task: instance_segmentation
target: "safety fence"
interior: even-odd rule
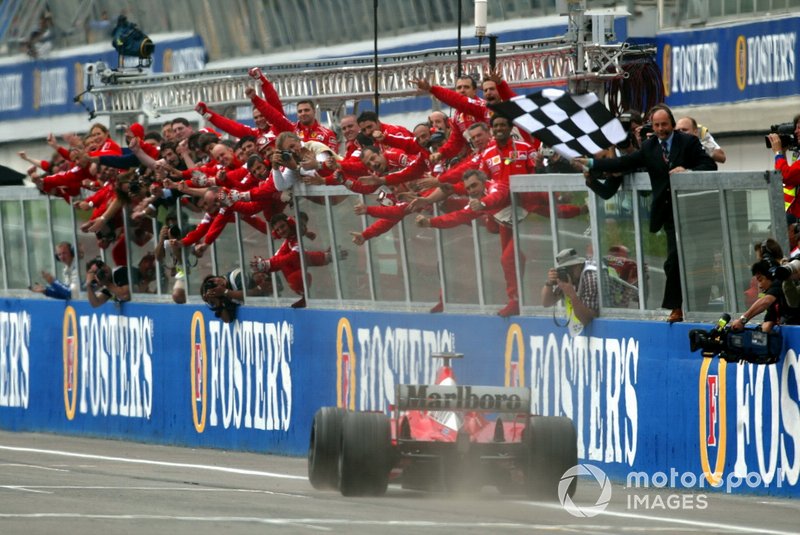
[[[377,195],[359,196],[341,187],[296,186],[291,210],[295,220],[306,219],[309,232],[299,240],[301,251],[346,251],[324,266],[307,266],[306,293],[309,306],[327,308],[358,308],[423,311],[441,299],[447,311],[492,312],[508,301],[497,230],[479,220],[447,230],[418,227],[413,213],[385,233],[357,247],[350,232],[360,232],[376,220],[353,213],[355,203],[375,204]],[[664,286],[665,235],[649,233],[650,181],[645,173],[627,176],[622,188],[608,201],[587,190],[582,175],[532,175],[512,177],[511,190],[516,216],[506,218],[513,227],[517,281],[523,314],[550,314],[541,304],[541,287],[558,251],[572,247],[582,256],[600,263],[599,289],[602,316],[651,318],[659,309]],[[745,309],[744,291],[749,286],[753,244],[771,235],[786,245],[780,176],[772,172],[689,172],[672,175],[672,191],[686,312],[698,316]],[[41,280],[41,270],[60,273],[53,246],[62,241],[72,243],[80,257],[81,281],[85,274],[85,262],[99,256],[106,260],[126,258],[131,280],[142,279],[132,288],[134,300],[169,302],[176,269],[169,255],[153,269],[143,267],[156,247],[162,223],[169,214],[184,233],[198,224],[204,214],[189,210],[180,202],[157,219],[132,220],[127,208],[122,226],[106,249],[99,246],[101,236],[79,230],[89,216],[59,199],[43,197],[33,188],[9,187],[0,189],[0,248],[0,285],[5,295],[29,296],[28,286]],[[253,256],[270,257],[282,243],[236,218],[199,258],[184,248],[187,294],[197,303],[203,277],[243,268],[247,274]],[[249,305],[283,307],[298,298],[279,274],[273,274],[267,295],[246,296]],[[463,208],[468,200],[454,199],[423,214],[428,216]]]

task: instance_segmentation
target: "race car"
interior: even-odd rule
[[[385,494],[389,481],[401,483],[402,488],[455,492],[494,486],[502,493],[526,494],[533,499],[557,500],[560,484],[566,487],[566,493],[573,496],[577,484],[576,477],[561,482],[562,475],[577,463],[577,435],[570,418],[531,415],[531,389],[521,387],[457,386],[450,362],[464,355],[444,352],[432,357],[444,359],[434,385],[396,385],[395,402],[390,408],[391,416],[378,412],[356,412],[334,407],[324,407],[318,410],[313,420],[308,453],[308,478],[314,488],[339,490],[343,496],[377,496]]]

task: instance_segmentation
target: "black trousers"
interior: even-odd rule
[[[676,309],[682,307],[682,298],[679,263],[675,225],[671,216],[664,223],[663,227],[667,238],[667,256],[664,265],[664,269],[666,277],[662,307],[668,309]]]

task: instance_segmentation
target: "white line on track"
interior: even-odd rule
[[[277,518],[212,516],[208,517],[155,515],[112,515],[69,513],[48,513],[14,514],[0,513],[0,519],[87,519],[128,521],[126,520],[203,522],[252,523],[271,525],[301,525],[305,527],[328,530],[325,526],[335,526],[341,530],[341,526],[371,526],[380,527],[429,528],[440,529],[448,533],[460,528],[469,530],[482,529],[486,531],[502,529],[524,530],[534,533],[548,531],[564,532],[563,526],[555,525],[524,524],[508,522],[446,522],[399,520],[385,520],[381,519],[371,520],[320,518]]]
[[[20,463],[0,463],[0,466],[7,466],[18,467],[31,468],[45,470],[63,472],[68,472],[70,470],[57,468],[35,465]]]
[[[42,494],[52,494],[54,493],[41,490],[36,490],[29,488],[25,486],[7,485],[0,485],[0,488],[4,488],[6,489],[27,492]]]
[[[49,450],[6,446],[0,445],[0,450],[4,450],[69,457],[100,460],[124,463],[174,467],[213,471],[244,475],[249,475],[282,479],[307,480],[307,477],[269,472],[217,466],[149,460],[145,459],[135,459],[88,454],[69,452],[57,450]]]
[[[716,522],[702,521],[672,517],[663,517],[638,513],[622,512],[605,510],[605,511],[593,518],[597,521],[601,521],[604,516],[608,516],[631,519],[682,525],[697,528],[706,528],[716,532],[724,530],[734,533],[758,534],[771,535],[797,535],[796,531],[790,532],[763,528],[752,526],[746,526],[727,524]],[[562,505],[542,502],[517,502],[519,503],[539,507],[554,509],[563,509]],[[658,528],[652,528],[653,532]]]
[[[37,488],[43,492],[46,492],[40,489],[57,490],[106,490],[129,491],[164,491],[187,492],[198,492],[239,493],[244,493],[261,494],[292,497],[295,498],[308,498],[308,496],[292,493],[277,492],[268,490],[246,489],[210,488],[184,487],[165,487],[151,486],[147,487],[113,486],[49,485],[27,485],[23,486],[5,485],[0,485],[0,488],[27,490],[35,493]]]

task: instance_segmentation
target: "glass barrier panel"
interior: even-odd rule
[[[724,197],[728,220],[724,223],[732,235],[738,237],[732,241],[730,254],[733,268],[732,275],[736,292],[735,299],[730,300],[732,304],[727,311],[733,313],[734,311],[745,310],[757,299],[759,291],[751,274],[751,266],[757,259],[754,248],[755,244],[760,243],[765,239],[774,236],[770,229],[769,210],[769,198],[766,190],[733,190],[724,192]],[[720,278],[719,284],[726,279]]]
[[[268,224],[266,234],[246,223],[240,213],[238,225],[242,241],[243,259],[243,269],[252,282],[250,286],[246,288],[246,298],[248,302],[264,304],[274,301],[277,279],[270,273],[253,272],[250,263],[254,257],[258,256],[269,259],[272,255],[271,241],[269,237],[270,230]],[[256,217],[263,219],[264,215],[260,212]]]
[[[488,305],[504,305],[513,297],[517,297],[516,269],[514,265],[515,248],[513,242],[513,235],[511,226],[499,223],[493,218],[484,222],[483,219],[478,219],[477,232],[479,244],[480,260],[484,297],[484,302]]]
[[[522,283],[521,293],[524,305],[541,306],[541,288],[546,280],[549,269],[554,266],[553,243],[552,227],[550,223],[548,193],[544,192],[533,192],[529,193],[516,193],[516,203],[521,206],[523,202],[529,207],[532,199],[539,199],[539,204],[545,208],[530,212],[518,222],[519,262],[520,266],[524,266],[521,270],[520,276]]]
[[[228,276],[232,271],[241,267],[238,244],[239,242],[234,214],[230,214],[230,219],[224,227],[222,231],[213,242],[215,254],[216,266],[214,274],[220,276]],[[241,226],[244,231],[245,228],[257,230],[247,222],[250,218],[242,218]],[[243,270],[246,275],[244,280],[248,280],[250,276],[250,270],[249,265]],[[211,254],[207,249],[206,254]]]
[[[86,263],[92,259],[101,257],[105,254],[105,250],[101,248],[101,241],[99,236],[95,233],[84,230],[90,224],[90,218],[92,214],[92,210],[86,211],[75,209],[75,223],[77,227],[77,237],[79,254],[83,255],[80,264],[81,280],[85,280]],[[107,259],[110,263],[111,259],[110,254]],[[64,202],[59,199],[53,202]],[[104,242],[102,242],[105,248],[108,245]]]
[[[192,296],[200,296],[202,279],[209,275],[215,273],[212,262],[212,255],[210,250],[207,250],[198,257],[194,250],[194,245],[182,248],[182,254],[184,258],[184,265],[188,273],[187,282],[187,295]],[[204,217],[205,213],[194,204],[190,204],[185,205],[181,204],[179,224],[181,227],[184,238],[191,232],[195,230],[202,221]],[[198,241],[202,242],[202,236]]]
[[[599,247],[602,252],[603,298],[602,306],[606,308],[639,308],[638,277],[636,259],[635,225],[633,207],[633,193],[628,190],[620,190],[609,201],[596,196],[597,203],[598,237]]]
[[[587,259],[594,258],[592,247],[591,224],[586,206],[588,193],[571,191],[567,192],[554,191],[553,196],[555,207],[558,250],[575,249],[578,255]],[[551,266],[555,265],[553,260]]]
[[[415,222],[416,214],[410,214],[404,218],[402,222],[406,239],[406,248],[408,257],[411,301],[423,303],[436,303],[439,298],[441,286],[435,233],[435,229],[419,227]]]
[[[28,266],[32,282],[38,282],[46,286],[41,274],[43,270],[49,272],[57,278],[61,275],[59,270],[53,271],[55,250],[51,247],[50,230],[48,226],[47,206],[45,201],[38,200],[22,201],[27,244]]]
[[[719,190],[680,191],[676,194],[678,217],[678,230],[681,237],[680,243],[687,301],[684,305],[685,311],[722,313],[725,307],[724,296],[724,275],[722,271],[723,240],[720,230],[724,228],[719,208]]]
[[[365,245],[359,246],[353,243],[351,232],[361,231],[362,227],[361,216],[356,215],[353,210],[354,206],[362,200],[356,195],[334,195],[328,197],[330,204],[334,233],[338,248],[347,252],[347,257],[339,261],[339,275],[342,292],[342,298],[348,300],[370,300],[371,296],[366,266],[368,249]],[[378,220],[367,215],[367,225],[372,224]],[[374,255],[375,240],[371,240],[372,251]],[[330,273],[334,273],[332,264]],[[367,206],[371,205],[367,198]],[[380,235],[376,240],[380,240]]]
[[[472,225],[460,225],[453,228],[443,229],[439,231],[443,254],[446,302],[456,304],[479,304],[477,277]]]
[[[307,297],[318,299],[337,299],[333,263],[326,264],[321,254],[328,250],[333,250],[326,212],[325,197],[314,196],[312,197],[295,197],[296,207],[300,214],[308,217],[307,230],[314,234],[301,236],[305,256]],[[344,266],[349,260],[342,260]]]
[[[667,239],[663,228],[656,233],[650,232],[650,219],[651,193],[647,191],[636,191],[639,207],[639,217],[642,236],[642,250],[644,279],[645,310],[656,310],[661,308],[666,280],[663,267],[667,254]]]
[[[27,275],[26,257],[21,252],[25,250],[25,239],[23,226],[22,205],[19,200],[3,201],[0,205],[2,209],[4,252],[6,264],[8,289],[26,289],[29,285]],[[37,272],[36,281],[40,277]]]
[[[376,301],[393,302],[402,302],[406,300],[403,259],[401,252],[402,240],[400,220],[393,224],[393,207],[382,206],[377,195],[364,195],[364,202],[367,208],[371,213],[366,216],[366,227],[363,232],[367,232],[369,238],[369,260],[375,282],[375,297]],[[363,271],[359,270],[360,286],[368,291],[368,278],[366,266]],[[362,222],[357,220],[355,229],[362,230]],[[379,218],[378,214],[384,214],[390,217]],[[369,300],[369,292],[363,297]]]
[[[129,250],[132,281],[131,288],[131,293],[153,294],[157,293],[155,254],[155,238],[158,233],[154,231],[152,219],[144,217],[133,220],[129,216],[127,221],[127,229],[131,236],[129,241],[130,251]],[[132,207],[128,206],[125,210],[125,215],[130,216]]]

